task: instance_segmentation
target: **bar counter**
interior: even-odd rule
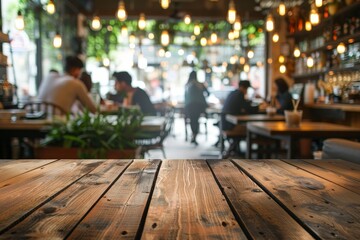
[[[339,160],[98,160],[2,160],[0,164],[0,239],[23,239],[28,238],[45,239],[218,239],[356,239],[360,234],[360,165]]]

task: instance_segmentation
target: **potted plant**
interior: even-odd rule
[[[139,156],[140,151],[135,143],[135,139],[139,133],[143,116],[139,109],[120,109],[117,115],[109,116],[101,114],[93,115],[86,110],[83,114],[72,119],[68,118],[67,122],[58,122],[54,123],[51,130],[47,135],[40,148],[35,149],[35,156],[38,158],[135,158]]]

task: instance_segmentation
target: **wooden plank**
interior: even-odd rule
[[[11,160],[9,161],[0,161],[0,182],[4,181],[16,176],[32,170],[41,167],[54,161],[56,160]]]
[[[135,161],[125,172],[106,194],[96,205],[71,234],[68,239],[135,239],[138,234],[140,224],[145,213],[146,206],[150,196],[153,185],[155,181],[155,177],[160,165],[160,160],[144,161]]]
[[[325,179],[334,183],[349,190],[358,194],[360,194],[360,180],[349,177],[343,174],[338,172],[334,172],[325,168],[320,167],[315,164],[311,164],[311,162],[315,162],[313,161],[320,162],[316,160],[311,161],[297,160],[285,160],[283,161],[289,164],[293,165],[311,173]],[[360,175],[360,171],[359,170],[358,175]]]
[[[327,160],[323,159],[325,160],[318,160],[320,161],[312,160],[304,160],[307,162],[312,164],[335,172],[340,173],[346,176],[360,181],[360,164],[353,163],[348,161],[338,159],[336,160]]]
[[[251,160],[235,160],[238,165],[261,185],[285,207],[291,212],[313,232],[321,238],[326,239],[334,238],[339,239],[356,239],[356,236],[360,236],[360,208],[358,207],[360,202],[360,196],[333,183],[316,176],[301,169],[278,160],[265,160],[261,161]]]
[[[142,236],[143,239],[245,239],[247,238],[235,219],[210,170],[205,160],[164,160],[162,164],[151,201]]]
[[[80,178],[91,171],[103,162],[105,160],[61,160],[42,167],[10,179],[1,183],[0,188],[0,207],[1,211],[0,218],[0,233],[20,219],[27,215],[36,208]]]
[[[51,239],[61,239],[65,238],[89,210],[102,196],[109,187],[120,175],[131,162],[131,160],[117,161],[119,160],[108,160],[96,168],[91,172],[73,184],[53,199],[39,208],[28,217],[2,236],[2,237],[7,238],[25,239],[28,238]]]
[[[238,169],[233,163],[227,160],[213,160],[208,162],[214,173],[225,194],[235,210],[238,218],[242,222],[253,239],[313,239],[313,237],[299,224],[280,206],[276,202],[245,174]]]

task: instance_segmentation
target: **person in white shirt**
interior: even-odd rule
[[[65,58],[64,75],[58,76],[54,75],[48,77],[47,81],[44,82],[44,86],[41,86],[39,91],[38,98],[39,100],[48,102],[56,104],[69,114],[73,105],[77,100],[82,104],[84,108],[87,108],[90,112],[95,113],[96,111],[96,107],[89,95],[85,85],[78,79],[81,73],[84,66],[83,62],[77,57],[73,56],[69,56]]]

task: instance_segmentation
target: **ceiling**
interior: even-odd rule
[[[169,8],[165,10],[161,8],[159,0],[124,0],[128,17],[128,19],[137,19],[140,13],[144,13],[147,19],[182,19],[187,13],[194,19],[201,20],[225,20],[229,4],[229,0],[172,0]],[[79,7],[87,16],[99,15],[102,18],[115,18],[115,14],[118,7],[118,0],[75,0]],[[264,15],[260,11],[256,11],[256,6],[259,6],[259,0],[242,0],[240,1],[234,1],[237,10],[242,18],[243,21],[247,21],[263,19]]]

